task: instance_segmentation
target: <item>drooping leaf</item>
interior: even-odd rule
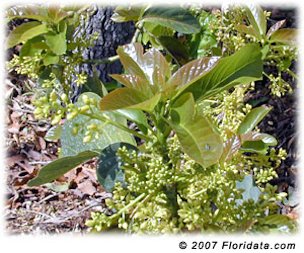
[[[15,19],[27,19],[38,20],[44,22],[51,22],[47,14],[47,10],[45,7],[37,5],[28,5],[24,6],[15,6],[11,8],[8,9],[6,13],[6,17],[10,20]]]
[[[61,137],[61,157],[72,156],[84,151],[89,150],[101,150],[109,145],[120,141],[136,145],[136,144],[132,135],[106,122],[96,119],[89,118],[88,116],[83,115],[79,115],[71,120],[66,121],[63,126]],[[86,126],[91,124],[102,125],[102,129],[96,130],[95,134],[99,135],[97,140],[93,137],[91,141],[87,143],[83,143],[83,139],[85,135],[86,130]],[[98,110],[98,108],[93,108],[94,115],[95,114],[108,117],[112,120],[123,125],[127,126],[125,118],[117,116],[112,112],[107,112],[103,113]],[[99,103],[101,99],[98,95],[90,92],[88,92],[80,95],[76,103],[76,106],[80,107],[84,105],[82,98],[85,94],[87,97],[97,99],[97,103]],[[76,128],[76,132],[74,131]]]
[[[122,171],[121,166],[123,166],[123,162],[117,154],[118,149],[126,146],[127,150],[136,150],[138,149],[134,146],[127,143],[119,142],[121,143],[115,143],[108,146],[102,150],[99,159],[99,161],[97,169],[97,177],[100,184],[104,187],[106,191],[110,192],[113,188],[116,182],[119,182],[124,183],[125,179],[123,169]]]
[[[110,93],[101,100],[99,106],[101,111],[115,110],[120,109],[137,109],[146,111],[151,112],[157,104],[159,102],[161,95],[157,94],[151,98],[148,97],[143,93],[139,91],[132,88],[119,88]]]
[[[270,27],[267,33],[267,38],[269,38],[272,34],[278,30],[285,24],[286,20],[285,19],[280,21],[279,21],[275,23],[275,24]]]
[[[297,30],[292,28],[283,28],[276,31],[270,36],[270,40],[273,42],[289,43],[293,44],[296,43],[297,35]]]
[[[260,36],[260,38],[266,34],[267,22],[266,17],[262,8],[259,6],[253,3],[247,4],[247,7],[245,8],[248,19],[250,23]]]
[[[272,108],[263,105],[263,106],[258,107],[253,109],[247,114],[245,118],[240,125],[237,131],[239,135],[240,134],[244,134],[248,133],[254,129],[269,112]]]
[[[189,85],[194,82],[214,68],[219,61],[220,57],[204,57],[190,62],[183,66],[175,72],[169,80],[168,83],[169,86],[182,87],[186,85]]]
[[[254,185],[254,180],[252,176],[253,175],[246,175],[242,181],[237,181],[236,184],[236,188],[244,190],[242,194],[242,199],[238,199],[237,202],[238,204],[242,204],[243,202],[244,201],[248,201],[246,200],[253,199],[255,203],[256,202],[259,200],[259,196],[261,195],[261,190],[260,192],[259,188]]]
[[[26,41],[23,45],[19,54],[21,57],[28,56],[36,56],[34,55],[39,54],[43,51],[41,50],[48,50],[48,46],[43,41],[43,36],[38,36]]]
[[[63,175],[72,169],[86,161],[95,157],[99,155],[99,153],[95,151],[86,151],[78,154],[74,156],[69,156],[61,158],[52,162],[45,166],[41,169],[36,177],[28,182],[28,186],[38,186],[52,181]]]
[[[141,21],[145,22],[149,22],[171,28],[178,32],[186,34],[197,33],[200,31],[200,26],[198,22],[195,18],[191,13],[184,9],[179,7],[161,8],[163,7],[149,7],[144,13],[142,17]]]
[[[20,43],[24,43],[28,40],[37,36],[48,32],[48,29],[46,25],[36,21],[30,21],[32,22],[24,23],[15,28],[9,35],[7,39],[7,48],[10,48]]]
[[[257,44],[248,44],[232,55],[221,59],[218,62],[211,70],[194,82],[190,82],[190,83],[183,86],[179,89],[175,97],[176,98],[182,94],[190,91],[193,95],[195,100],[204,99],[208,97],[230,88],[236,85],[243,83],[248,83],[257,80],[261,79],[262,75],[262,64],[260,48]]]
[[[193,159],[204,167],[208,167],[218,162],[222,154],[223,148],[222,140],[220,136],[214,129],[211,124],[206,118],[201,115],[197,113],[194,107],[194,101],[193,97],[191,93],[187,93],[182,96],[175,102],[171,112],[172,123],[172,127],[176,133],[177,136],[185,153],[186,153]]]
[[[51,127],[47,132],[44,138],[47,141],[51,142],[56,141],[60,138],[62,130],[62,126],[61,125],[57,125],[52,127]]]
[[[123,22],[132,21],[136,22],[140,18],[141,14],[144,9],[143,7],[135,6],[131,6],[125,7],[119,6],[115,8],[114,13],[111,18],[113,21],[118,22]]]

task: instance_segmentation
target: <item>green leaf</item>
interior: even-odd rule
[[[123,7],[119,6],[115,8],[114,13],[111,18],[113,21],[118,22],[123,22],[132,21],[136,22],[140,18],[141,14],[144,9],[143,7],[133,6]]]
[[[242,142],[249,141],[261,141],[268,146],[275,146],[277,145],[277,141],[276,138],[271,135],[265,133],[253,132],[248,132],[250,133],[242,134],[240,136]]]
[[[123,65],[125,70],[132,76],[136,76],[140,81],[140,92],[144,87],[146,91],[151,89],[154,95],[155,94],[167,88],[163,86],[165,86],[167,79],[171,77],[171,72],[170,67],[164,56],[157,50],[153,48],[149,50],[144,54],[142,45],[138,43],[132,43],[118,48],[117,52]],[[138,87],[135,84],[133,88]],[[127,75],[122,77],[127,78]],[[124,84],[127,82],[126,79]]]
[[[49,33],[45,35],[45,41],[46,43],[49,47],[52,52],[57,55],[61,55],[65,53],[67,49],[66,32],[66,27],[62,32],[58,33],[50,32]]]
[[[183,44],[176,38],[168,36],[162,36],[158,38],[158,39],[163,48],[167,51],[177,60],[180,65],[184,65],[188,60],[189,58],[189,54],[188,50],[184,44]]]
[[[201,78],[201,77],[205,75],[215,67],[219,61],[220,57],[204,57],[190,62],[183,66],[175,72],[169,80],[168,83],[169,86],[180,87],[187,86]]]
[[[263,105],[263,106],[258,107],[253,109],[247,114],[245,118],[240,125],[237,131],[239,135],[240,134],[244,134],[248,133],[254,129],[269,112],[272,108]]]
[[[142,111],[134,109],[120,109],[116,111],[119,115],[124,117],[130,121],[135,122],[140,130],[145,134],[147,134],[149,125],[148,124],[146,116]]]
[[[243,24],[239,24],[235,26],[236,30],[243,33],[251,35],[257,38],[261,37],[260,36],[259,32],[254,29],[252,25],[248,26],[247,26]]]
[[[50,54],[46,54],[43,59],[43,64],[46,66],[54,64],[57,64],[59,61],[59,56],[57,55],[55,55],[51,53]]]
[[[241,142],[238,136],[234,136],[230,138],[224,143],[223,152],[220,159],[220,162],[223,163],[226,161],[227,161],[231,160],[235,153],[236,154],[238,152],[241,147]]]
[[[266,225],[270,225],[281,226],[288,225],[289,227],[289,223],[291,222],[291,220],[288,216],[279,214],[272,214],[262,219],[262,224]]]
[[[86,83],[85,82],[82,86],[82,93],[87,92],[91,92],[96,94],[100,96],[100,97],[104,97],[108,93],[106,88],[102,81],[99,78],[99,76],[96,70],[93,70],[93,76],[88,76]]]
[[[52,190],[56,192],[64,192],[68,190],[69,188],[69,183],[66,183],[60,184],[53,182],[55,183],[47,183],[43,185],[47,187],[47,188]]]
[[[57,24],[61,21],[68,16],[69,16],[69,13],[65,11],[61,8],[54,6],[50,6],[48,9],[48,14],[50,21],[51,19],[53,23]]]
[[[44,50],[48,50],[48,46],[43,42],[43,36],[37,36],[33,38],[24,43],[20,51],[20,54],[18,54],[22,57],[27,56],[36,56],[34,55],[39,54]]]
[[[36,5],[32,7],[29,4],[28,6],[24,6],[22,7],[18,6],[14,6],[14,7],[8,9],[6,13],[6,17],[10,20],[15,19],[29,19],[38,20],[44,22],[51,22],[47,14],[47,8],[43,7],[45,6],[40,6]]]
[[[242,145],[241,149],[240,150],[244,152],[254,153],[263,154],[263,155],[267,153],[268,149],[268,145],[267,145],[261,140],[257,141],[245,141]]]
[[[216,65],[210,71],[203,75],[197,80],[188,84],[182,86],[178,91],[175,97],[176,98],[182,94],[190,91],[193,95],[195,100],[202,99],[209,97],[234,86],[243,83],[248,83],[262,78],[262,64],[260,48],[257,44],[250,44],[245,46],[238,51],[234,54],[230,56],[220,59]]]
[[[256,31],[260,36],[260,38],[266,34],[267,22],[266,17],[262,8],[260,6],[250,3],[252,4],[247,4],[247,7],[245,8],[248,19],[250,23]]]
[[[7,48],[10,48],[20,43],[24,43],[28,40],[39,35],[43,34],[48,32],[48,29],[46,25],[36,21],[31,21],[33,22],[24,23],[15,28],[9,35],[7,39]]]
[[[95,157],[99,155],[99,153],[97,152],[90,151],[86,151],[78,154],[74,156],[69,156],[61,158],[52,162],[45,166],[41,169],[36,177],[28,182],[28,186],[32,187],[33,186],[38,186],[52,181],[63,175],[72,169],[86,161]]]
[[[244,201],[248,201],[246,200],[253,199],[255,203],[256,202],[258,201],[261,194],[261,192],[258,187],[254,186],[254,180],[252,176],[253,175],[246,175],[242,181],[237,181],[236,184],[236,188],[244,190],[242,194],[242,200],[237,200],[237,204],[242,204],[243,202]]]
[[[163,7],[149,7],[144,13],[142,17],[141,21],[146,22],[150,22],[154,24],[157,24],[174,29],[178,32],[186,34],[197,33],[200,31],[200,26],[198,22],[195,18],[191,13],[184,9],[179,7],[161,8]]]
[[[149,112],[153,111],[154,107],[156,106],[160,99],[161,95],[157,94],[151,98],[148,97],[143,93],[139,91],[132,88],[120,88],[113,91],[103,98],[100,102],[99,106],[101,111],[105,111],[121,109],[136,109],[143,110]]]
[[[62,132],[61,137],[61,156],[71,156],[87,150],[101,150],[109,145],[120,141],[136,145],[136,144],[132,135],[106,122],[97,119],[93,119],[87,116],[83,115],[78,115],[77,117],[64,123]],[[95,140],[94,135],[91,141],[87,143],[83,143],[83,139],[85,135],[86,130],[86,126],[90,124],[103,125],[102,129],[99,129],[94,133],[100,136]],[[101,113],[97,107],[93,109],[94,114],[109,117],[111,120],[126,126],[126,119],[114,114],[113,112]],[[98,95],[93,93],[88,92],[80,95],[76,104],[77,107],[80,107],[84,105],[82,98],[85,94],[87,97],[97,99],[97,103],[99,103],[101,99]],[[78,132],[73,134],[73,129],[78,128]]]
[[[193,97],[191,93],[187,93],[180,97],[174,104],[171,110],[171,116],[172,120],[171,124],[178,138],[185,153],[186,153],[193,159],[204,167],[208,167],[218,162],[222,154],[223,148],[222,141],[220,135],[216,132],[211,124],[206,118],[201,115],[197,113],[194,107],[194,101]]]
[[[123,169],[122,171],[121,166],[123,166],[123,162],[121,160],[119,156],[117,156],[117,152],[119,148],[126,147],[128,151],[129,150],[136,150],[138,149],[134,146],[127,143],[119,142],[121,143],[117,143],[109,145],[109,146],[102,150],[99,159],[99,161],[97,169],[97,177],[100,184],[104,187],[106,191],[110,192],[113,188],[116,182],[119,182],[124,183],[125,179]]]
[[[61,125],[57,125],[52,127],[51,127],[47,132],[44,138],[47,141],[51,142],[56,141],[60,138],[62,130],[62,126]]]
[[[269,38],[272,34],[278,30],[284,25],[286,20],[285,19],[280,21],[279,21],[275,23],[275,24],[270,27],[267,33],[267,38]]]
[[[297,29],[289,28],[283,28],[278,30],[271,35],[270,40],[273,42],[289,43],[293,44],[296,43],[297,35]]]

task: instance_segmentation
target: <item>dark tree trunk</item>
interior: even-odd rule
[[[116,50],[119,45],[123,45],[129,43],[131,40],[135,31],[135,27],[133,23],[134,22],[116,23],[110,19],[113,13],[113,7],[96,7],[96,12],[90,17],[89,22],[85,24],[84,32],[87,38],[95,32],[99,32],[99,37],[95,43],[94,47],[87,49],[84,53],[84,59],[101,59],[116,55]],[[98,71],[100,79],[104,82],[108,82],[112,80],[108,75],[114,73],[121,73],[122,67],[119,61],[116,61],[110,64],[104,64],[96,65]],[[86,71],[91,77],[92,73],[92,64],[88,64],[83,66],[81,70]]]

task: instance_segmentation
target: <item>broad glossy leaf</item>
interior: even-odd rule
[[[253,3],[249,4],[247,4],[246,12],[248,19],[250,23],[257,32],[262,36],[263,36],[266,34],[267,22],[266,17],[262,8],[259,6]]]
[[[150,85],[147,84],[147,80],[140,77],[141,76],[126,74],[120,74],[122,75],[116,74],[112,74],[111,77],[120,83],[129,88],[133,88],[148,95],[148,96],[152,96],[153,94],[152,90]]]
[[[119,115],[124,117],[130,121],[135,122],[140,130],[145,134],[147,134],[148,123],[147,120],[146,116],[141,110],[131,109],[120,109],[116,111]]]
[[[157,94],[151,98],[148,97],[143,93],[139,91],[132,88],[119,88],[110,93],[101,100],[99,106],[101,111],[105,111],[121,109],[137,109],[146,111],[151,112],[157,104],[159,102],[161,95]]]
[[[74,156],[69,156],[61,158],[52,162],[45,166],[41,169],[36,177],[28,182],[28,186],[38,186],[52,181],[63,175],[72,169],[86,161],[91,159],[99,155],[99,153],[98,152],[90,151],[86,151],[78,154]]]
[[[117,154],[118,149],[126,146],[127,150],[136,150],[138,149],[134,146],[127,143],[126,143],[119,142],[121,143],[117,143],[109,145],[109,146],[102,150],[99,159],[99,161],[97,169],[97,177],[100,184],[104,187],[106,191],[110,192],[113,188],[116,182],[119,182],[124,183],[125,181],[124,172],[121,168],[122,165],[123,167],[123,162]]]
[[[7,48],[10,48],[20,43],[24,43],[28,40],[39,35],[43,34],[48,32],[48,29],[46,25],[36,21],[31,21],[33,22],[24,23],[15,28],[9,35],[7,39]]]
[[[118,48],[117,52],[123,65],[125,70],[131,75],[136,76],[141,79],[142,79],[141,83],[145,85],[146,89],[151,89],[153,92],[155,94],[162,90],[162,86],[163,82],[159,83],[158,80],[167,80],[171,76],[171,72],[170,67],[164,56],[157,50],[153,48],[149,50],[144,54],[142,45],[138,43],[133,43]]]
[[[161,8],[163,7],[149,7],[144,13],[142,17],[141,21],[145,22],[149,22],[171,28],[178,32],[186,34],[197,33],[200,31],[200,26],[198,22],[195,17],[191,15],[191,13],[184,9],[179,7]]]
[[[248,201],[246,200],[253,199],[255,203],[256,202],[259,200],[259,196],[261,195],[261,190],[260,192],[259,188],[254,185],[254,180],[252,176],[253,175],[246,175],[242,181],[237,181],[236,184],[236,188],[244,190],[244,191],[242,194],[243,199],[242,200],[238,200],[237,204],[242,204],[243,202],[244,201]]]
[[[240,136],[242,142],[249,141],[261,141],[268,146],[275,146],[277,145],[277,141],[276,138],[271,135],[265,133],[253,132],[248,132],[250,133],[242,134]]]
[[[262,78],[262,65],[261,54],[259,45],[255,44],[250,44],[245,46],[238,51],[234,54],[230,56],[220,59],[216,65],[210,71],[203,75],[194,82],[191,82],[179,88],[177,95],[174,97],[176,98],[182,94],[190,91],[193,95],[195,100],[204,99],[239,84],[244,83],[248,83]]]
[[[187,85],[189,85],[194,82],[214,68],[219,61],[220,57],[204,57],[190,62],[183,66],[175,72],[169,80],[169,82],[168,80],[169,86],[181,87]]]
[[[278,30],[284,25],[286,20],[285,19],[280,21],[279,21],[275,23],[275,24],[270,27],[267,33],[267,38],[269,38],[272,34]]]
[[[87,116],[82,115],[78,115],[77,117],[64,123],[62,132],[61,137],[61,156],[71,156],[87,150],[101,150],[109,145],[120,141],[129,143],[133,145],[137,145],[136,144],[132,135],[112,125],[97,119],[92,119]],[[87,143],[83,143],[83,139],[85,135],[86,130],[85,126],[93,123],[97,125],[103,125],[102,130],[95,131],[99,136],[97,140],[93,137],[91,141]],[[108,112],[104,113],[100,112],[97,107],[93,109],[94,113],[106,116],[112,120],[123,125],[127,126],[125,118],[117,116],[112,112]],[[81,94],[81,95],[75,105],[80,106],[84,105],[82,98],[85,95],[91,98],[95,98],[99,104],[100,99],[99,95],[89,92]],[[73,129],[77,126],[78,130],[73,135]]]
[[[237,131],[239,135],[240,134],[244,134],[248,133],[254,129],[269,112],[272,108],[263,105],[263,106],[258,107],[253,109],[247,114],[245,118],[240,125]]]
[[[123,7],[119,6],[115,8],[114,13],[111,18],[113,21],[117,22],[121,22],[134,21],[134,22],[138,21],[139,18],[144,8],[142,7],[137,6],[133,6]]]
[[[177,136],[185,153],[186,153],[193,159],[204,167],[208,167],[218,162],[222,154],[223,148],[222,140],[220,136],[214,129],[209,121],[201,115],[197,114],[193,109],[194,101],[192,95],[188,93],[182,96],[175,104],[176,107],[173,107],[171,113],[172,123],[172,127],[176,133]],[[176,113],[178,117],[173,114],[172,113]]]
[[[297,29],[289,28],[283,28],[281,29],[280,29],[275,32],[270,36],[270,40],[274,42],[291,43],[296,43],[297,35]]]
[[[56,141],[60,138],[62,130],[62,126],[61,125],[57,125],[52,127],[51,127],[47,132],[44,138],[47,141],[51,142]]]
[[[37,36],[29,40],[23,44],[19,54],[21,57],[28,56],[36,56],[34,55],[39,54],[43,51],[41,50],[48,50],[48,46],[43,41],[43,36]]]

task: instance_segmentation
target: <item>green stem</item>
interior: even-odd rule
[[[294,72],[289,69],[284,70],[291,76],[295,79],[298,79],[298,77]]]
[[[142,193],[142,194],[137,197],[137,198],[132,201],[127,205],[121,209],[115,214],[109,217],[112,219],[113,219],[120,215],[126,211],[131,207],[137,203],[138,202],[145,197],[145,193]]]
[[[105,121],[114,126],[120,129],[130,133],[146,141],[151,141],[153,140],[149,137],[141,134],[134,130],[130,129],[127,127],[120,124],[116,122],[111,120],[110,118],[102,116],[102,115],[91,114],[85,113],[81,113],[82,115],[87,116],[91,118],[96,119],[103,121]]]

